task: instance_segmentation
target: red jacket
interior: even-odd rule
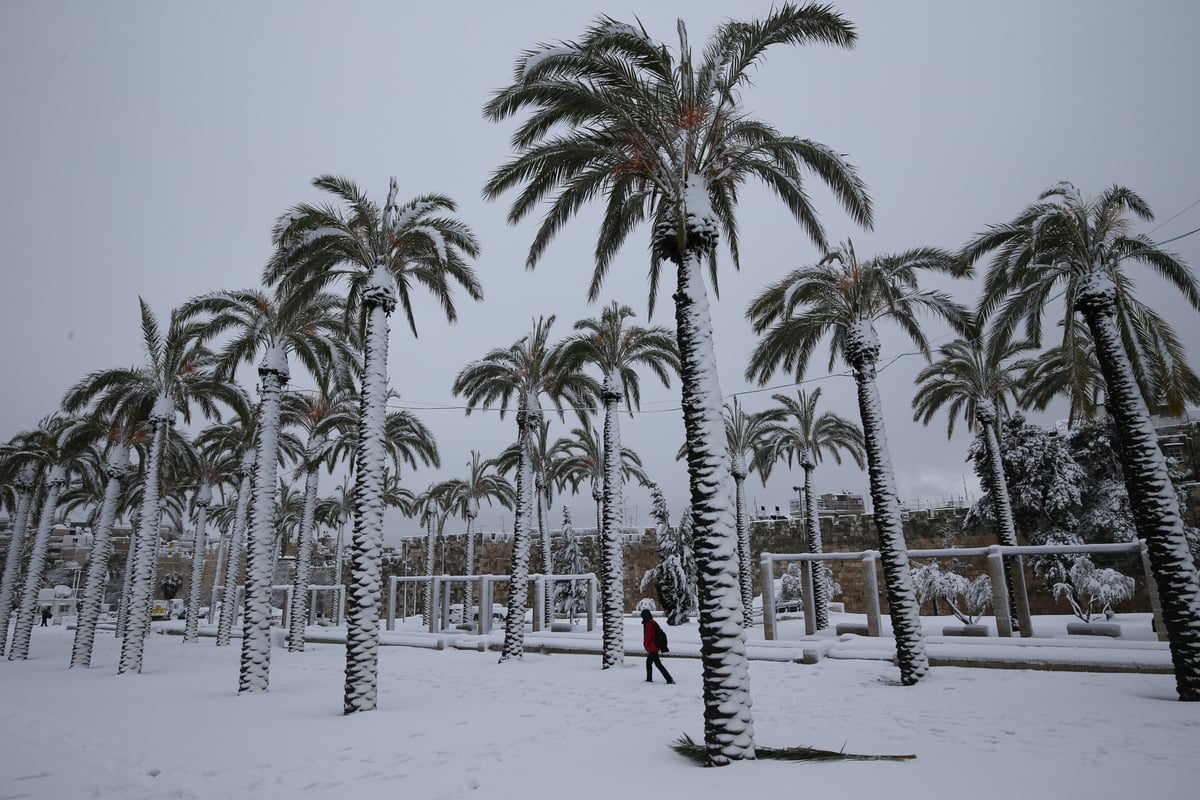
[[[644,648],[647,653],[658,653],[659,649],[656,642],[656,633],[658,629],[658,623],[652,619],[643,623],[643,644]]]

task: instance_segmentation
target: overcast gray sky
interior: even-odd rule
[[[274,219],[293,203],[322,199],[309,181],[322,172],[349,176],[381,200],[394,174],[405,198],[436,191],[452,196],[482,242],[483,304],[460,299],[460,323],[449,327],[431,302],[418,307],[419,340],[394,323],[389,360],[393,386],[437,434],[444,468],[405,475],[414,490],[462,472],[472,447],[491,457],[514,438],[515,420],[479,412],[465,419],[449,389],[462,365],[525,334],[534,315],[557,313],[557,335],[614,298],[632,306],[646,323],[647,230],[632,236],[595,307],[585,301],[597,217],[593,208],[566,227],[532,274],[522,268],[535,223],[505,225],[506,201],[484,202],[479,190],[489,172],[507,158],[511,126],[486,123],[479,111],[492,90],[508,82],[516,54],[535,43],[575,38],[598,13],[642,22],[657,39],[675,42],[675,19],[684,17],[696,47],[722,18],[762,16],[771,1],[412,3],[405,2],[99,3],[8,0],[0,4],[0,231],[4,284],[0,300],[4,387],[0,394],[0,440],[29,427],[56,408],[65,390],[90,370],[140,363],[138,294],[161,316],[199,292],[257,285]],[[831,240],[852,237],[860,256],[930,244],[954,249],[988,224],[1005,221],[1057,180],[1070,180],[1089,195],[1117,182],[1140,192],[1155,210],[1160,241],[1200,227],[1200,158],[1195,157],[1200,5],[1189,0],[889,3],[848,0],[835,4],[860,32],[857,49],[781,48],[770,51],[745,99],[747,109],[789,134],[810,137],[849,155],[877,203],[875,230],[858,230],[815,182],[810,183]],[[741,196],[742,272],[724,262],[714,321],[722,389],[727,396],[750,389],[741,376],[754,339],[742,314],[752,295],[784,272],[821,257],[766,189],[752,186]],[[892,363],[880,377],[900,495],[907,500],[938,500],[979,490],[965,457],[969,434],[961,424],[948,442],[943,415],[927,429],[911,421],[912,381],[922,359],[908,355]],[[622,422],[625,443],[639,451],[676,517],[687,501],[685,469],[673,457],[682,440],[677,383],[667,390],[646,379],[643,412]],[[1200,318],[1149,276],[1138,286],[1177,327],[1194,353],[1200,341]],[[746,493],[757,505],[785,506],[800,478],[781,465],[765,488],[752,476]],[[818,471],[818,490],[867,492],[864,472],[827,463]],[[836,375],[817,382],[829,407],[857,419],[852,379]],[[628,511],[638,524],[649,523],[649,493],[629,486]],[[884,328],[882,364],[912,348],[893,328]],[[1169,245],[1195,269],[1200,263],[1200,234]],[[580,525],[595,519],[590,497],[567,498]],[[511,514],[483,509],[484,528],[512,527]],[[389,517],[389,540],[417,528],[411,521]],[[770,391],[742,396],[748,411],[767,407]],[[979,283],[959,282],[951,291],[973,303]],[[650,321],[671,325],[669,300]],[[929,326],[935,345],[948,340],[944,327]]]

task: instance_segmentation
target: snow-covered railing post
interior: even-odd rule
[[[862,553],[862,564],[864,580],[864,592],[867,609],[868,636],[879,637],[881,633],[881,616],[878,587],[876,572],[876,565],[879,555],[878,551],[867,550]]]
[[[530,578],[534,580],[535,600],[533,608],[533,612],[532,631],[540,631],[548,627],[545,618],[546,579],[544,575],[531,575]]]
[[[428,632],[433,633],[437,633],[440,614],[438,612],[440,605],[441,582],[439,577],[431,575],[428,579],[428,584],[430,593],[428,605]]]
[[[397,586],[398,581],[396,576],[392,576],[389,581],[389,591],[386,615],[386,630],[390,631],[394,630]]]
[[[478,619],[478,634],[483,635],[492,632],[492,614],[494,590],[493,585],[493,575],[481,575],[480,580],[480,593]]]
[[[1012,624],[1007,587],[1004,571],[1004,560],[999,545],[989,545],[987,549],[986,561],[991,584],[992,602],[997,633],[998,637],[1012,637]]]
[[[1021,637],[1033,637],[1032,616],[1029,605],[1029,601],[1024,569],[1024,559],[1019,555],[1010,555],[1008,565],[1012,580],[1012,587],[1014,594],[1013,601],[1015,605],[1020,629],[1019,633]]]
[[[448,576],[443,575],[438,580],[440,592],[439,603],[438,607],[439,611],[438,616],[440,621],[439,626],[439,631],[444,631],[450,628],[450,620],[449,622],[452,579]]]
[[[814,569],[822,569],[822,563],[806,560],[801,563],[802,598],[806,635],[812,635],[817,631],[816,618],[816,609],[814,585]]]
[[[773,640],[777,638],[776,625],[773,565],[772,555],[764,551],[761,555],[761,564],[762,600],[764,635],[766,640]]]
[[[1146,543],[1142,540],[1138,540],[1140,557],[1146,581],[1147,592],[1151,606],[1153,616],[1154,626],[1158,641],[1169,641],[1169,636],[1163,621],[1160,600],[1156,581],[1153,575]]]
[[[587,609],[587,631],[592,632],[595,628],[596,610],[597,590],[598,580],[593,573],[588,576],[586,601]]]

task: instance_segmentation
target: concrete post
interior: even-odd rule
[[[761,556],[761,568],[760,573],[762,581],[763,615],[764,635],[766,640],[773,640],[777,639],[775,604],[773,570],[773,561],[770,553],[763,552]]]
[[[545,576],[541,575],[529,576],[534,579],[534,596],[532,630],[535,632],[540,631],[546,628],[545,611],[545,603],[546,585]]]
[[[801,568],[802,596],[806,635],[812,636],[816,631],[815,598],[813,574],[815,568],[819,568],[818,564],[812,561],[804,561]]]
[[[388,631],[394,630],[397,582],[394,577],[389,580],[389,597],[387,606],[386,627]]]
[[[1159,641],[1169,641],[1167,631],[1163,621],[1160,600],[1156,582],[1153,576],[1145,542],[1139,540],[1140,546],[1139,552],[1146,580],[1147,592],[1151,606],[1155,630]]]
[[[595,629],[596,606],[596,597],[597,579],[593,576],[588,578],[586,602],[587,606],[587,631],[591,632]]]
[[[1023,558],[1017,554],[1016,556],[1010,556],[1010,568],[1012,575],[1014,598],[1020,629],[1020,637],[1033,637],[1032,617],[1029,606],[1028,593],[1025,576]]]
[[[993,608],[998,637],[1012,637],[1013,633],[1006,579],[1005,579],[1003,559],[998,545],[992,545],[987,548],[987,567],[991,583]]]
[[[864,579],[864,590],[867,607],[867,614],[868,636],[879,637],[881,633],[881,618],[876,571],[876,563],[879,555],[878,551],[864,551],[862,564]]]
[[[437,632],[439,620],[440,594],[441,585],[438,577],[433,576],[429,579],[430,585],[430,603],[428,632],[433,633]]]

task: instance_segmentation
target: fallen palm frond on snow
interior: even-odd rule
[[[916,754],[900,755],[878,755],[847,753],[843,751],[835,751],[799,746],[784,748],[755,747],[756,758],[766,760],[801,761],[853,760],[866,761],[901,761],[915,759]],[[689,735],[683,734],[670,745],[673,750],[683,756],[702,765],[707,765],[707,752],[704,745],[695,743]]]

